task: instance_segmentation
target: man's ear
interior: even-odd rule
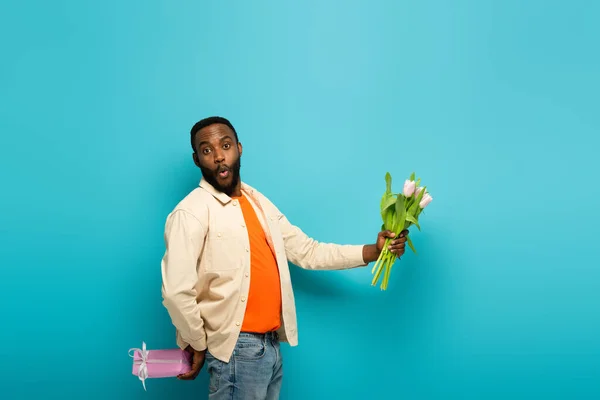
[[[195,151],[193,154],[193,159],[196,166],[200,168],[200,165],[198,157]]]
[[[242,146],[241,142],[238,141],[237,146],[238,146],[238,150],[240,157],[242,154]]]

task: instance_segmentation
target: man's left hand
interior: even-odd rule
[[[405,244],[407,240],[408,230],[403,230],[395,239],[395,235],[392,231],[386,230],[378,233],[376,244],[363,247],[363,258],[366,263],[369,263],[377,260],[385,244],[386,239],[393,239],[389,244],[390,248],[389,250],[399,258],[405,253]]]
[[[405,247],[409,230],[403,230],[396,239],[394,232],[387,230],[379,233],[377,238],[376,247],[379,253],[383,250],[383,247],[387,238],[395,238],[389,244],[390,248],[388,249],[393,253],[399,258],[405,253]]]
[[[177,378],[181,380],[193,380],[197,377],[205,362],[206,350],[200,351],[195,350],[191,345],[188,345],[185,350],[187,352],[190,354],[192,363],[190,371],[186,373],[177,375]]]

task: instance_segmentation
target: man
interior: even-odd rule
[[[242,181],[239,173],[242,147],[233,125],[226,118],[210,117],[196,123],[190,131],[194,162],[202,172],[201,184],[185,197],[168,216],[165,227],[166,250],[161,265],[163,302],[177,330],[177,344],[192,355],[192,372],[178,376],[183,380],[195,379],[206,361],[209,375],[209,399],[278,399],[283,373],[279,343],[284,340],[293,346],[298,345],[294,299],[287,260],[303,269],[336,270],[364,266],[378,258],[387,237],[394,237],[390,231],[379,232],[375,245],[342,245],[317,242],[288,221],[284,214],[260,192]],[[391,249],[398,257],[404,254],[407,230],[391,243]]]

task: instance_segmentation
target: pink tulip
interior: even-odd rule
[[[419,204],[420,208],[424,209],[433,199],[431,195],[429,193],[425,193],[422,199]]]
[[[423,187],[418,187],[417,189],[416,187],[415,193],[415,197],[418,197],[423,189]]]
[[[416,183],[414,182],[416,181],[406,180],[404,184],[403,193],[406,197],[408,197],[412,196],[415,190]]]

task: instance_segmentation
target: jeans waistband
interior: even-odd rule
[[[251,338],[264,339],[279,340],[279,336],[277,332],[276,331],[273,331],[265,333],[244,332],[240,332],[240,337],[247,337]]]

